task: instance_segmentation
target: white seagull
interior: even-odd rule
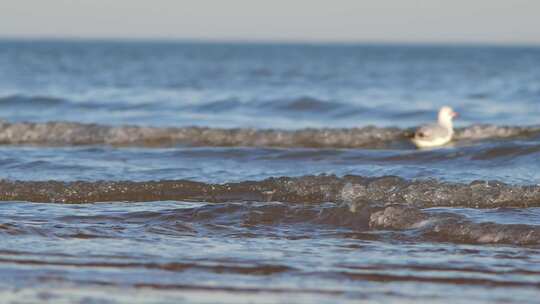
[[[441,146],[446,144],[451,141],[454,134],[452,119],[459,115],[446,105],[439,110],[437,123],[422,126],[417,129],[411,139],[414,144],[419,148],[427,148]]]

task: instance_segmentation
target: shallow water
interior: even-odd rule
[[[0,54],[0,188],[0,295],[5,302],[92,303],[96,302],[277,303],[393,302],[406,303],[536,303],[540,292],[540,69],[540,48],[432,46],[267,45],[124,42],[1,41]],[[434,112],[443,104],[450,104],[461,114],[454,144],[436,150],[415,150],[406,137],[414,126],[434,119]]]
[[[330,204],[310,206],[278,203],[234,203],[212,204],[180,202],[116,203],[81,205],[52,205],[6,202],[1,207],[3,249],[0,254],[3,293],[10,297],[62,299],[127,301],[147,299],[157,303],[185,297],[186,301],[215,302],[217,297],[225,302],[248,302],[252,300],[267,302],[343,301],[352,302],[362,299],[377,301],[430,302],[533,302],[538,293],[540,274],[540,253],[537,247],[496,246],[464,241],[449,242],[432,231],[424,231],[420,228],[387,232],[366,227],[363,212],[351,213],[349,209]],[[532,208],[512,213],[512,221],[535,223],[531,216],[538,218],[539,210]],[[493,219],[495,211],[474,211],[476,217]],[[453,212],[450,208],[427,212]],[[533,230],[539,238],[540,225]]]

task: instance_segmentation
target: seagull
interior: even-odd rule
[[[458,115],[451,107],[445,106],[439,110],[437,123],[422,126],[417,129],[411,139],[414,144],[419,148],[427,148],[441,146],[446,144],[451,141],[454,133],[452,119],[458,116]]]

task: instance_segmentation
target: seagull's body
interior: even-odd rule
[[[457,113],[453,111],[450,107],[445,106],[440,109],[438,116],[438,123],[430,124],[419,127],[415,132],[412,138],[412,142],[419,148],[428,148],[441,146],[446,144],[450,142],[454,134],[453,125],[452,119],[457,116]]]

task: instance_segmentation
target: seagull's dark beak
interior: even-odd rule
[[[458,118],[459,117],[459,113],[455,112],[452,112],[452,118]]]

